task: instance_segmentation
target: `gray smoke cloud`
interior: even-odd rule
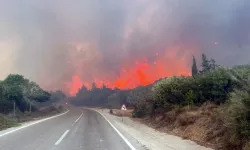
[[[163,54],[174,46],[181,45],[177,50],[178,56],[188,56],[191,61],[192,54],[198,57],[201,53],[205,53],[210,57],[214,58],[219,64],[230,66],[237,64],[249,63],[250,49],[250,8],[250,1],[246,0],[229,0],[225,1],[211,0],[125,0],[43,0],[0,0],[0,43],[1,61],[0,67],[2,71],[1,78],[5,76],[9,73],[20,73],[48,88],[63,88],[65,82],[70,82],[75,73],[79,75],[83,81],[92,81],[97,77],[108,80],[118,76],[122,67],[131,65],[139,58],[145,58],[153,62],[155,58],[155,53]],[[185,47],[196,47],[194,51],[188,49]]]

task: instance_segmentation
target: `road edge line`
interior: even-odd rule
[[[18,128],[7,132],[2,134],[0,134],[0,138],[4,136],[14,132],[22,129],[36,124],[43,122],[47,120],[49,120],[63,115],[69,112],[69,110],[66,111],[66,112],[59,114],[55,116],[50,117],[39,120],[27,125],[22,126]]]
[[[124,135],[122,135],[122,134],[109,120],[100,112],[96,110],[92,109],[90,110],[93,110],[99,113],[110,125],[118,134],[125,142],[130,148],[132,150],[136,150],[136,148],[126,139]]]

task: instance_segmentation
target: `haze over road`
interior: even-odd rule
[[[89,110],[84,109],[72,108],[68,113],[24,128],[8,134],[1,136],[0,132],[0,149],[3,150],[66,150],[127,150],[131,149],[127,144],[112,127],[105,119],[105,118],[96,112]]]

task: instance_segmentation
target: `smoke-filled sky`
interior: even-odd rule
[[[90,88],[92,82],[96,82],[98,86],[105,84],[110,87],[130,88],[140,85],[145,85],[165,76],[180,75],[189,75],[192,55],[199,56],[204,53],[213,58],[220,64],[230,66],[237,64],[249,63],[250,51],[250,0],[244,0],[130,0],[17,0],[0,0],[0,58],[1,80],[10,73],[19,73],[37,82],[42,86],[50,90],[61,89],[73,95],[83,84]]]

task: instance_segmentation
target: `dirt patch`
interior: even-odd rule
[[[128,117],[132,117],[132,115],[133,109],[122,110],[118,109],[112,109],[112,113],[110,114],[114,114],[113,115],[121,117],[121,116]]]
[[[146,124],[147,125],[156,129],[159,131],[167,133],[174,135],[179,136],[185,139],[189,139],[201,145],[209,147],[216,149],[222,149],[223,145],[223,139],[227,130],[222,126],[222,122],[217,118],[216,113],[219,106],[207,103],[199,107],[194,107],[190,109],[184,108],[175,109],[171,111],[167,112],[163,115],[159,115],[152,117],[146,117],[142,119],[135,119]]]

